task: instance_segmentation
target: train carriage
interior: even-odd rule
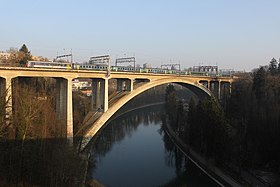
[[[71,69],[72,66],[71,63],[67,62],[55,62],[49,61],[51,62],[37,61],[28,61],[26,66],[28,67],[37,68],[46,68],[63,69]]]

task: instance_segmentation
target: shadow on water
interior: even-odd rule
[[[89,183],[102,186],[101,183],[111,186],[130,186],[134,181],[136,172],[139,177],[142,176],[141,183],[134,184],[134,186],[163,186],[169,187],[174,186],[205,186],[209,187],[217,185],[212,181],[183,155],[173,144],[165,133],[162,125],[162,116],[164,112],[162,104],[161,106],[155,106],[137,110],[124,114],[113,120],[104,128],[92,142],[90,163],[87,178]],[[118,150],[114,147],[122,147],[132,143],[131,142],[135,143],[135,146],[140,146],[139,150],[135,151],[134,148],[128,148],[124,151],[129,153],[121,153],[122,157],[128,160],[121,161],[114,157],[120,157],[119,153],[122,149]],[[151,149],[147,148],[151,143],[144,141],[150,140],[147,134],[151,131],[156,131],[156,133],[159,137],[159,143],[153,145]],[[147,172],[141,167],[146,167],[147,170],[151,169],[153,163],[159,161],[162,156],[162,163],[156,168],[154,173],[146,179],[145,174],[140,172]],[[95,174],[101,175],[101,173],[105,171],[106,175],[110,176],[115,175],[113,171],[118,171],[117,177],[122,177],[125,179],[111,179],[117,181],[123,181],[118,184],[114,183],[104,176],[98,178]],[[158,153],[149,161],[144,152],[143,151],[149,151],[158,150],[158,147],[163,147],[163,151]],[[132,137],[141,136],[140,142],[141,141],[145,142],[139,145]],[[136,134],[145,127],[148,127],[144,134]],[[126,171],[128,166],[133,172],[133,174]],[[136,157],[137,163],[133,163],[133,158],[129,157]],[[115,163],[117,162],[121,162],[125,165],[120,166]],[[119,173],[122,173],[127,176],[118,175]],[[145,147],[142,151],[141,145]],[[105,162],[109,162],[111,165],[109,165]],[[143,157],[141,161],[139,157]],[[140,165],[140,169],[136,168]]]
[[[96,163],[95,156],[99,157],[104,156],[110,151],[114,144],[121,142],[126,136],[131,136],[133,132],[137,131],[137,128],[142,124],[146,126],[153,122],[158,124],[162,122],[160,116],[163,111],[163,107],[159,105],[143,109],[140,109],[127,113],[123,110],[121,110],[117,113],[125,113],[116,119],[105,125],[106,126],[102,130],[98,135],[92,142],[91,149],[94,153],[92,158],[91,156],[91,164]]]

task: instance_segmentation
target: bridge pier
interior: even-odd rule
[[[66,110],[67,104],[67,88],[68,82],[67,84],[67,79],[61,78],[56,78],[56,113],[57,123],[60,127],[60,137],[65,137],[66,134],[63,133],[67,132],[67,108]]]
[[[6,76],[2,78],[1,77],[0,86],[1,102],[3,102],[3,109],[5,113],[5,118],[6,124],[8,124],[10,123],[10,119],[12,115],[13,112],[12,107],[12,79],[15,77],[11,76]]]
[[[108,79],[92,79],[92,107],[93,111],[94,109],[98,111],[101,110],[104,112],[106,112],[108,109]],[[95,104],[95,109],[94,106],[94,102]]]
[[[123,82],[124,84],[123,79],[117,79],[117,91],[119,92],[123,91],[123,86],[124,88]]]
[[[117,79],[117,90],[118,92],[125,91],[132,91],[133,89],[133,80],[131,79]]]
[[[69,139],[72,143],[73,141],[73,128],[74,130],[73,121],[73,104],[72,87],[72,80],[73,80],[72,78],[68,78],[67,81],[67,135],[68,141]]]
[[[221,98],[221,82],[222,81],[218,80],[218,94],[217,92],[218,96],[218,100],[222,99]]]
[[[210,81],[204,80],[200,80],[199,83],[203,85],[203,86],[207,88],[213,93],[216,98],[220,100],[221,99],[226,96],[231,94],[231,82],[227,81],[217,80]]]
[[[72,78],[55,78],[56,80],[56,112],[57,122],[59,126],[60,124],[60,136],[63,137],[67,137],[67,139],[71,142],[73,142],[73,113],[72,108],[73,104],[72,97]]]
[[[223,82],[222,80],[221,85],[221,93],[220,97],[222,100],[225,96],[226,97],[231,94],[231,83],[229,82]]]
[[[210,81],[210,84],[209,89],[214,95],[217,99],[220,99],[220,81],[218,80],[214,80],[216,81]]]

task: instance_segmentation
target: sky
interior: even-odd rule
[[[25,43],[33,56],[43,56],[52,59],[58,55],[67,54],[72,50],[74,62],[87,62],[91,56],[110,54],[113,61],[117,58],[135,56],[137,65],[147,63],[154,67],[159,67],[163,64],[178,63],[184,68],[201,65],[218,65],[220,69],[228,69],[249,71],[262,65],[266,65],[273,57],[280,59],[280,0],[274,0],[140,0],[47,0],[43,1],[35,0],[0,0],[1,9],[0,14],[1,21],[0,34],[0,51],[5,51],[11,47],[19,48]]]

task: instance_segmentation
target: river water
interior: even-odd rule
[[[108,123],[104,129],[97,136],[92,143],[90,165],[88,172],[88,179],[102,185],[114,187],[114,186],[121,187],[135,187],[164,186],[169,187],[173,186],[196,187],[210,187],[218,185],[210,179],[185,157],[182,154],[173,144],[169,139],[162,128],[162,122],[161,117],[164,111],[162,106],[153,106],[136,110],[122,115]]]

